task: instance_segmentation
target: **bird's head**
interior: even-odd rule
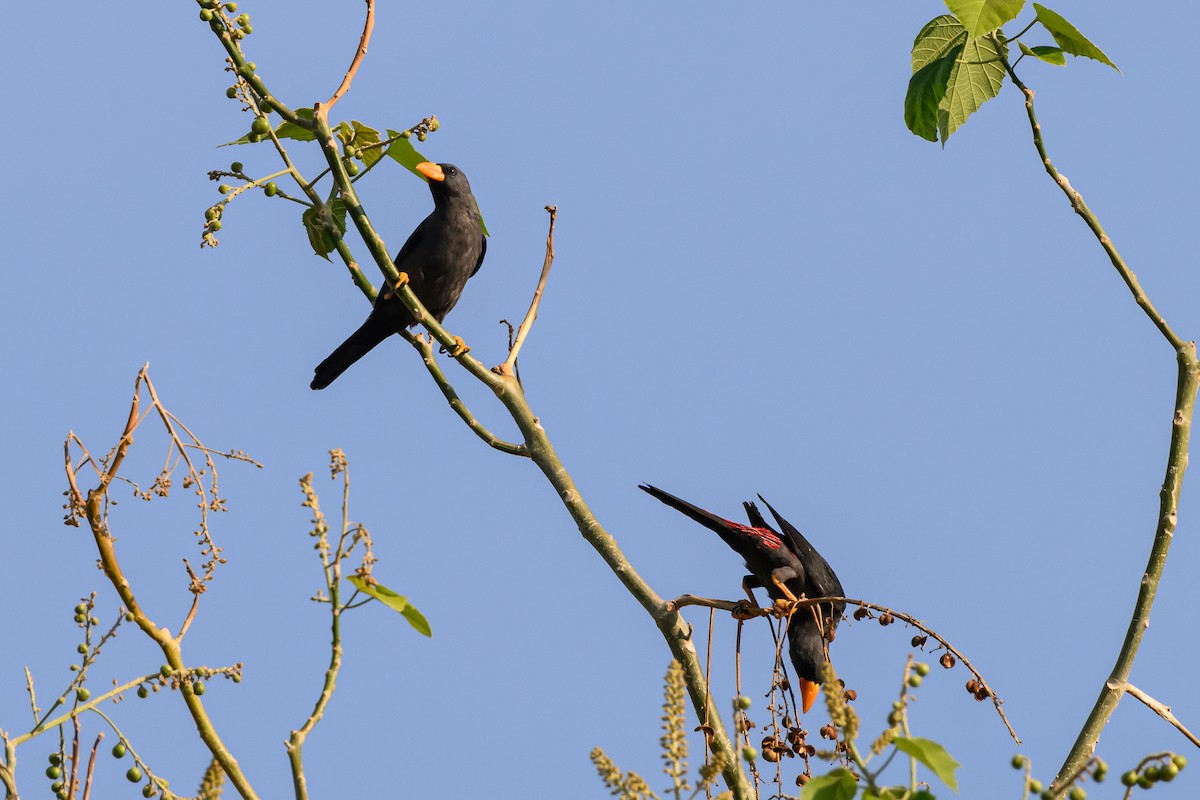
[[[442,200],[448,200],[459,197],[472,197],[471,187],[464,173],[455,165],[443,163],[422,162],[415,167],[416,171],[426,178],[429,183],[431,192],[436,202]]]
[[[825,651],[824,640],[809,608],[800,608],[793,616],[788,630],[789,652],[799,686],[801,699],[802,711],[807,713],[814,703],[819,692],[821,681],[820,673],[822,665],[825,661]]]

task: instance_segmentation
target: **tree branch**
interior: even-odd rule
[[[536,318],[544,290],[554,258],[553,239],[554,229],[557,213],[557,206],[546,205],[545,209],[549,214],[550,218],[546,244],[546,251],[542,271],[529,309],[518,329],[515,340],[510,347],[510,351],[506,361],[493,369],[500,375],[517,375],[516,365],[519,352]]]
[[[1200,748],[1200,739],[1183,725],[1173,714],[1170,707],[1163,704],[1141,690],[1133,684],[1127,682],[1122,686],[1113,686],[1112,688],[1118,691],[1123,690],[1142,702],[1153,711],[1176,728],[1191,742]]]
[[[336,103],[348,90],[367,52],[369,42],[373,32],[375,12],[375,0],[365,0],[367,7],[364,29],[361,35],[359,45],[351,64],[338,88],[325,104],[326,110],[333,107]]]

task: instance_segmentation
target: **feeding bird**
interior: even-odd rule
[[[469,278],[478,272],[486,252],[486,240],[478,207],[465,174],[454,165],[422,162],[415,169],[427,178],[435,208],[412,232],[394,259],[395,268],[408,276],[408,284],[433,317],[440,323],[457,303]],[[381,290],[366,321],[328,357],[316,367],[310,387],[315,390],[326,388],[347,369],[388,337],[417,323],[410,312],[388,287]]]
[[[744,559],[750,574],[744,581],[745,587],[762,586],[774,600],[789,602],[802,597],[845,597],[841,583],[831,567],[802,534],[759,495],[781,529],[782,534],[772,529],[753,502],[743,503],[751,525],[743,525],[720,517],[653,486],[642,484],[639,488],[713,531]],[[832,640],[834,631],[844,611],[845,603],[839,602],[797,609],[790,617],[787,628],[789,656],[800,685],[802,709],[806,713],[815,701],[821,681],[820,666],[825,660],[826,643]]]

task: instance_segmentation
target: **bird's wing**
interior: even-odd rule
[[[751,500],[743,503],[750,524],[754,527],[768,528],[770,527],[755,504]]]
[[[470,275],[471,278],[478,272],[483,262],[486,253],[487,245],[487,236],[481,236],[481,240],[482,244],[480,253],[477,261]]]
[[[841,583],[828,563],[796,528],[779,514],[760,494],[760,498],[779,525],[784,537],[803,565],[809,580],[820,596],[837,597],[845,596]]]
[[[407,258],[416,250],[425,236],[426,231],[429,225],[429,217],[426,217],[412,232],[394,259],[394,263],[397,269],[401,271],[406,271],[404,263]]]
[[[745,544],[735,531],[740,530],[745,530],[745,526],[734,523],[700,508],[651,485],[641,484],[639,488],[697,522],[715,532],[734,550],[745,557],[744,550]]]

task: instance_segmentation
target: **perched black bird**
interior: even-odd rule
[[[755,585],[765,588],[772,599],[789,601],[803,596],[808,598],[845,596],[839,580],[830,566],[797,529],[786,520],[760,495],[759,499],[767,506],[782,531],[782,536],[769,526],[753,502],[743,503],[751,526],[742,525],[712,514],[653,486],[641,485],[641,489],[715,532],[742,557],[751,573],[743,583],[748,587]],[[820,666],[825,661],[825,642],[831,639],[844,610],[844,601],[822,606],[816,615],[813,608],[800,608],[790,618],[787,630],[790,658],[800,685],[803,711],[807,712],[815,701],[821,681]]]
[[[457,303],[467,282],[480,268],[486,251],[486,239],[483,233],[479,210],[466,176],[454,165],[423,162],[415,168],[428,178],[435,209],[416,227],[393,261],[397,269],[408,275],[410,287],[436,320],[440,323]],[[391,335],[417,324],[408,310],[387,287],[381,290],[366,322],[316,368],[310,387],[315,390],[324,389],[359,359]]]

